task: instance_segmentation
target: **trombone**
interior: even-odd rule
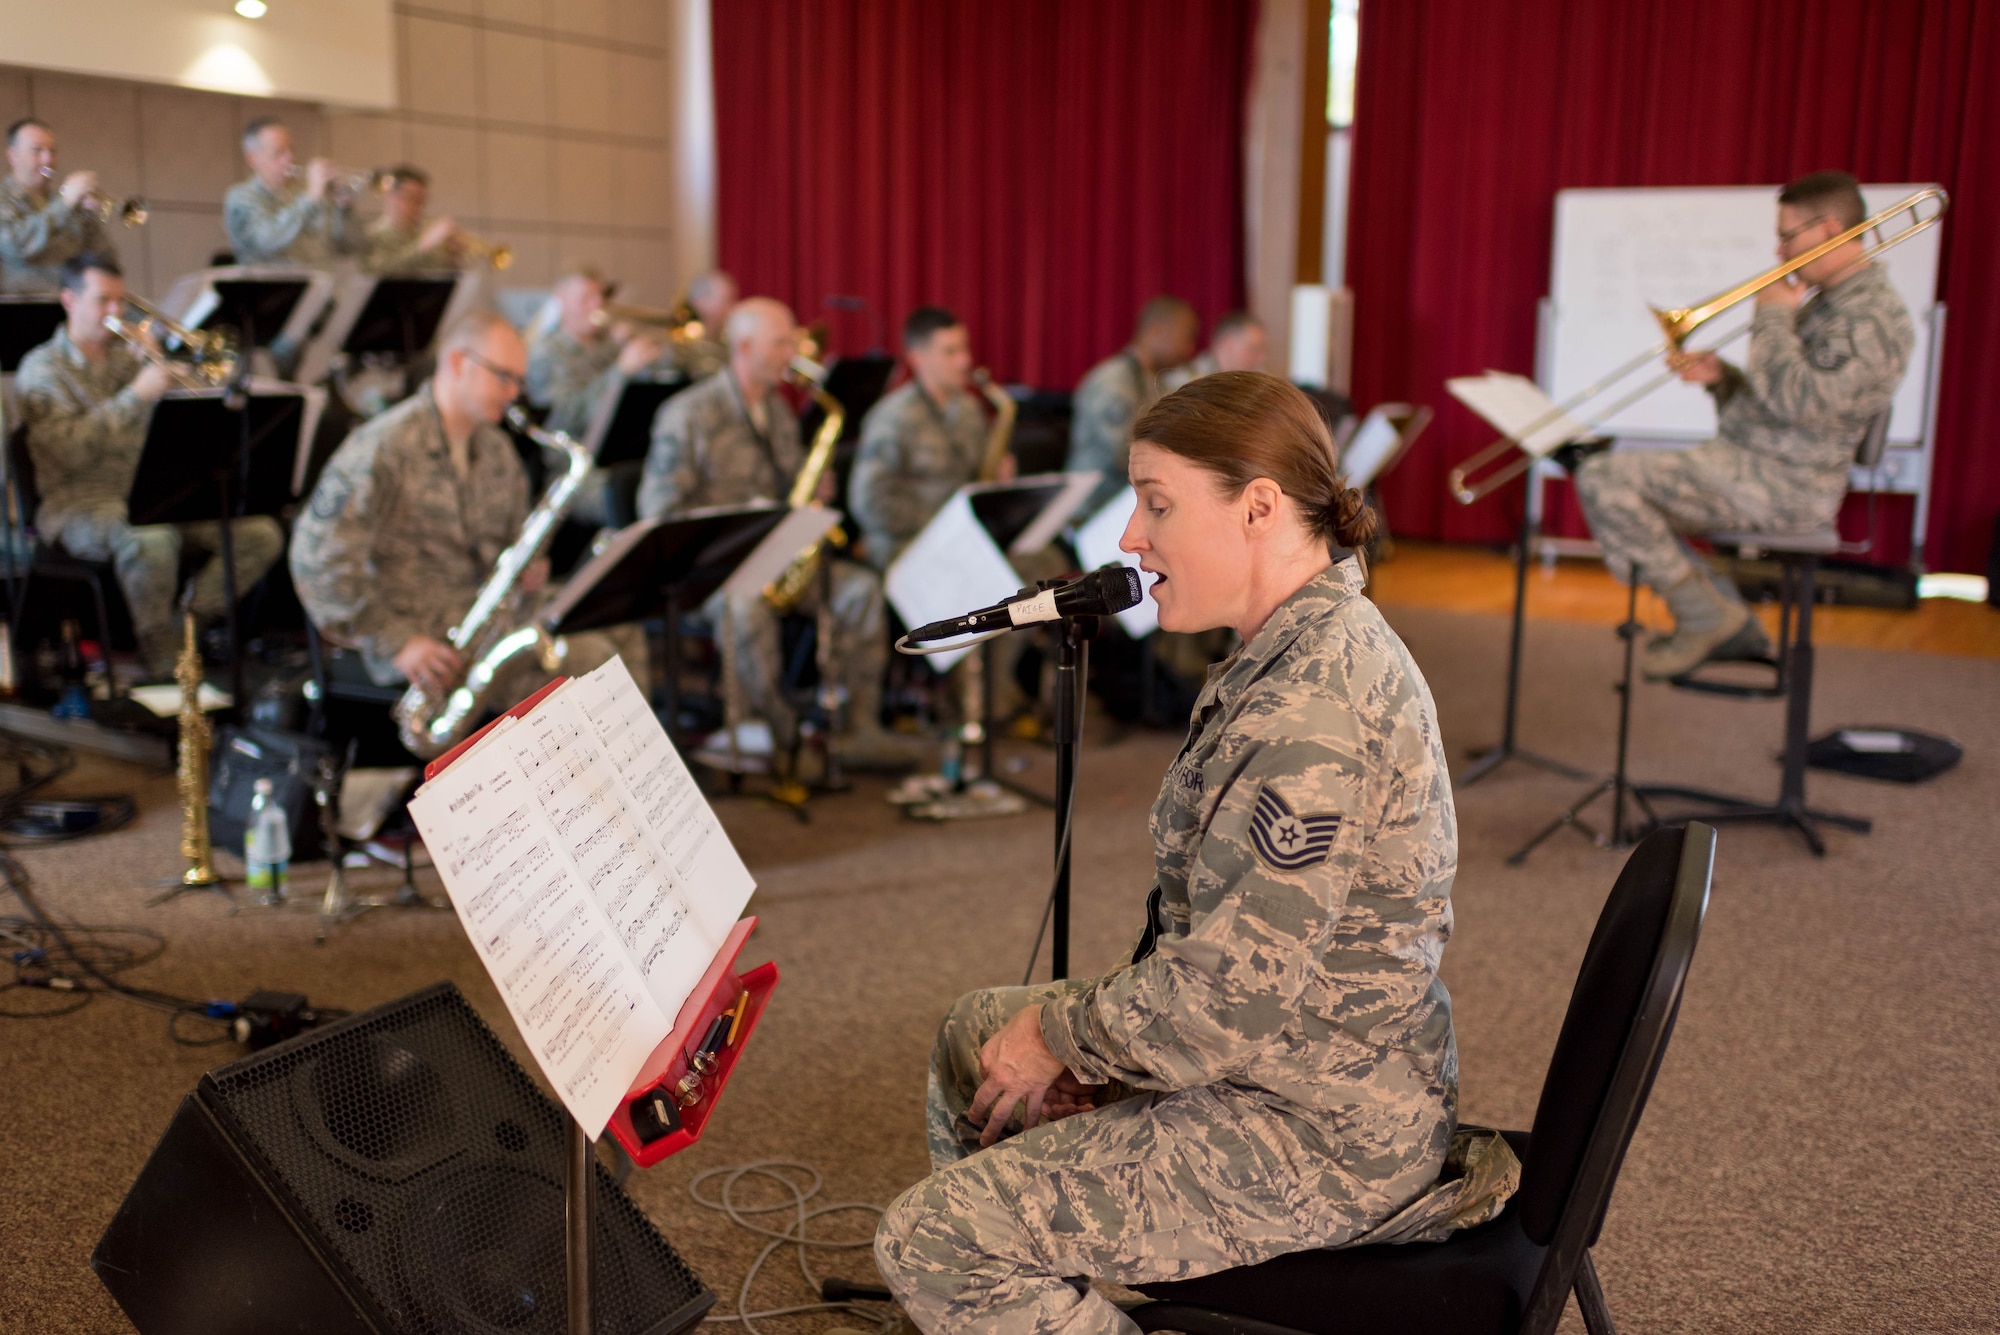
[[[684,303],[672,308],[653,307],[615,302],[607,302],[591,316],[593,326],[602,329],[617,324],[645,325],[660,328],[672,343],[681,344],[698,341],[706,336],[706,326],[693,309]]]
[[[1473,475],[1562,421],[1570,411],[1601,396],[1662,354],[1680,351],[1691,334],[1714,317],[1844,245],[1873,231],[1878,239],[1860,257],[1864,262],[1939,223],[1949,206],[1949,197],[1943,189],[1923,188],[1788,261],[1691,307],[1650,309],[1663,334],[1663,339],[1522,427],[1516,436],[1502,436],[1448,472],[1448,488],[1459,503],[1470,505],[1530,469],[1543,456],[1588,434],[1593,428],[1677,377],[1674,369],[1652,378],[1535,455],[1521,449],[1512,461],[1471,481]],[[1909,221],[1885,237],[1880,229],[1904,213]]]
[[[104,327],[130,345],[146,359],[169,373],[179,388],[186,390],[212,390],[229,384],[237,370],[237,356],[223,332],[187,329],[139,298],[127,296],[124,303],[126,313],[105,316]],[[168,349],[184,352],[185,356],[169,357]]]

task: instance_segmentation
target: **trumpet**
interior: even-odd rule
[[[671,309],[613,302],[608,302],[592,314],[591,321],[594,327],[601,329],[617,324],[630,324],[658,327],[672,343],[681,344],[703,340],[708,335],[704,323],[685,302]]]
[[[1471,504],[1530,469],[1542,457],[1588,434],[1597,426],[1674,379],[1679,372],[1672,370],[1654,377],[1549,444],[1548,448],[1532,454],[1524,450],[1506,465],[1472,479],[1510,451],[1559,425],[1572,410],[1597,399],[1662,354],[1679,352],[1694,331],[1718,315],[1844,245],[1874,231],[1877,240],[1860,256],[1863,263],[1939,223],[1949,206],[1949,197],[1943,189],[1923,188],[1788,261],[1693,306],[1667,309],[1651,308],[1663,339],[1530,422],[1515,436],[1502,436],[1448,472],[1448,489],[1460,504]],[[1909,220],[1885,237],[1881,229],[1905,213]]]
[[[364,170],[338,169],[338,173],[333,179],[332,188],[335,193],[351,198],[370,193],[386,193],[393,183],[393,172],[382,167]],[[308,167],[295,163],[286,171],[287,179],[302,180],[307,177]]]
[[[170,373],[178,387],[188,390],[212,390],[230,383],[238,369],[238,359],[226,333],[187,329],[137,297],[125,297],[124,313],[105,316],[104,327],[134,348],[149,361]]]
[[[93,192],[82,199],[77,210],[105,225],[116,221],[129,228],[145,225],[149,217],[149,209],[144,197],[135,196],[119,199],[101,198]],[[44,181],[53,182],[57,174],[53,167],[43,166],[38,171]]]
[[[458,228],[453,237],[453,249],[460,259],[483,262],[495,271],[504,271],[510,267],[513,259],[512,245],[495,241]]]

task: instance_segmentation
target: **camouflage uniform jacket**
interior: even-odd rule
[[[1199,378],[1219,371],[1220,367],[1212,350],[1203,350],[1186,363],[1161,374],[1160,381],[1163,393],[1170,393]]]
[[[91,362],[70,338],[66,327],[60,327],[52,338],[29,352],[19,364],[15,385],[41,500],[35,520],[40,529],[53,534],[70,518],[86,511],[125,506],[151,417],[152,405],[140,399],[130,386],[144,364],[123,340],[112,339],[101,362]]]
[[[1847,489],[1850,463],[1869,421],[1891,404],[1916,341],[1910,315],[1880,265],[1871,265],[1838,285],[1822,291],[1796,313],[1779,305],[1756,308],[1746,366],[1725,365],[1725,376],[1710,389],[1718,410],[1720,440],[1696,447],[1698,451],[1738,450],[1752,456],[1751,468],[1772,492],[1816,511],[1835,504]]]
[[[384,216],[369,227],[363,239],[361,266],[366,273],[381,275],[416,273],[453,269],[457,266],[449,253],[439,249],[426,249],[421,246],[422,228],[405,229],[396,226]]]
[[[1167,774],[1151,817],[1156,853],[1156,908],[1132,961],[1043,1009],[1042,1031],[1053,1053],[1083,1080],[1170,1091],[1203,1086],[1262,1105],[1306,1145],[1366,1168],[1364,1174],[1407,1200],[1434,1180],[1454,1128],[1457,1067],[1448,993],[1436,973],[1453,921],[1449,896],[1457,861],[1453,799],[1430,692],[1407,650],[1362,593],[1363,576],[1352,559],[1336,563],[1284,602],[1250,642],[1209,672],[1185,747]]]
[[[650,518],[714,506],[740,506],[760,500],[782,501],[804,460],[796,417],[783,396],[773,389],[765,398],[767,429],[761,433],[751,421],[732,371],[722,370],[668,400],[657,413],[636,504],[641,518]]]
[[[53,189],[40,204],[11,174],[0,178],[0,291],[18,294],[55,292],[59,289],[61,265],[67,260],[86,251],[116,254],[105,227],[95,217],[73,208]]]
[[[279,263],[325,266],[338,256],[361,250],[363,239],[350,208],[314,198],[298,187],[274,194],[255,176],[231,187],[225,196],[224,221],[237,264],[247,265]]]
[[[1162,395],[1158,377],[1128,348],[1092,367],[1074,393],[1068,468],[1074,471],[1099,470],[1105,475],[1080,512],[1091,515],[1126,486],[1131,429],[1138,416]]]
[[[468,610],[504,548],[517,538],[529,511],[528,481],[512,442],[498,426],[481,425],[470,440],[470,468],[463,479],[454,466],[430,385],[356,429],[329,459],[305,511],[296,520],[289,561],[300,599],[319,630],[331,640],[360,649],[372,679],[387,685],[403,680],[390,660],[414,634],[442,639]]]
[[[549,410],[544,424],[550,431],[561,431],[581,440],[590,425],[597,403],[621,375],[616,365],[620,350],[618,342],[606,336],[586,344],[559,326],[537,340],[528,358],[525,393],[531,404]]]
[[[849,507],[865,537],[867,558],[878,569],[885,569],[959,487],[976,479],[986,445],[987,421],[969,393],[958,393],[942,407],[913,379],[875,404],[866,415],[849,485]]]

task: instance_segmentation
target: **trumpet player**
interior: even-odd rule
[[[798,348],[798,331],[792,310],[774,299],[753,296],[735,305],[723,329],[730,364],[664,403],[656,416],[637,505],[642,518],[666,517],[703,507],[740,505],[784,498],[805,461],[797,420],[779,388]],[[888,650],[883,590],[876,573],[852,561],[832,560],[827,574],[829,655],[847,695],[847,731],[839,747],[842,759],[855,768],[905,768],[921,759],[910,743],[880,728],[881,691]],[[705,611],[730,638],[736,673],[735,687],[749,712],[770,724],[776,745],[787,746],[796,735],[797,719],[781,688],[784,667],[778,618],[759,593],[727,600],[718,592]],[[821,478],[819,502],[834,500],[832,470]],[[822,592],[816,587],[798,610],[814,615]]]
[[[721,369],[729,359],[722,338],[722,332],[739,296],[737,285],[730,274],[719,270],[700,274],[687,287],[686,306],[692,311],[695,323],[683,328],[680,335],[672,340],[667,350],[667,359],[673,369],[689,381],[702,379]]]
[[[8,173],[0,183],[0,291],[18,294],[52,294],[58,291],[63,263],[85,252],[116,257],[104,224],[89,204],[99,188],[94,171],[72,172],[56,181],[56,139],[51,129],[41,121],[26,117],[9,126],[6,140]]]
[[[1183,366],[1167,372],[1160,377],[1163,391],[1170,392],[1201,376],[1221,371],[1264,371],[1268,350],[1268,337],[1262,322],[1248,310],[1234,310],[1220,317],[1212,328],[1209,347],[1196,355]]]
[[[1669,362],[1683,380],[1706,387],[1718,412],[1718,437],[1684,451],[1611,452],[1592,456],[1576,471],[1577,492],[1608,565],[1623,579],[1635,568],[1667,603],[1675,620],[1673,634],[1646,647],[1642,666],[1649,679],[1672,679],[1711,659],[1758,657],[1770,652],[1763,630],[1726,576],[1714,575],[1679,535],[1724,529],[1795,535],[1831,524],[1848,489],[1850,463],[1870,420],[1890,406],[1914,346],[1913,322],[1881,265],[1868,260],[1862,239],[1835,248],[1798,271],[1799,283],[1775,282],[1755,297],[1748,358],[1739,367],[1708,351],[1676,352]],[[1823,170],[1784,186],[1777,198],[1777,256],[1787,262],[1864,220],[1866,209],[1855,176]]]
[[[360,252],[364,237],[351,200],[342,189],[339,167],[319,157],[298,168],[289,129],[275,117],[258,117],[247,124],[242,137],[242,153],[252,176],[230,188],[225,198],[224,223],[238,264],[288,263],[323,267],[339,256]]]
[[[357,652],[368,679],[381,686],[415,682],[437,692],[450,688],[466,667],[448,641],[449,632],[467,613],[503,550],[517,538],[531,510],[528,478],[511,441],[498,424],[520,392],[527,368],[521,337],[498,313],[480,310],[455,320],[440,339],[436,371],[415,395],[356,428],[330,458],[293,533],[288,560],[301,603],[323,637]],[[648,681],[644,640],[632,627],[570,636],[565,672],[584,673],[619,653],[640,683]],[[521,661],[494,689],[494,701],[505,708],[541,684],[532,658]],[[543,593],[549,570],[544,559],[530,566],[519,591],[531,600]]]
[[[587,428],[596,402],[613,380],[635,376],[660,361],[664,346],[647,331],[627,328],[603,318],[612,287],[603,274],[593,266],[575,266],[558,279],[553,292],[558,310],[558,324],[536,343],[528,359],[526,392],[529,403],[546,411],[545,427],[580,437]]]
[[[169,373],[108,332],[105,321],[125,311],[125,284],[114,259],[86,252],[63,263],[59,295],[66,317],[54,336],[25,356],[16,375],[28,448],[42,495],[34,523],[40,536],[81,559],[113,562],[147,672],[156,679],[172,676],[180,639],[175,612],[179,564],[184,552],[202,552],[210,557],[192,580],[192,608],[198,617],[211,620],[225,613],[219,522],[132,526],[126,502],[154,406],[174,383]],[[231,520],[238,590],[248,591],[284,549],[278,522],[264,515]]]
[[[361,264],[366,273],[385,275],[456,267],[458,229],[454,220],[446,216],[426,221],[429,179],[422,169],[404,163],[388,170],[381,217],[365,232]]]

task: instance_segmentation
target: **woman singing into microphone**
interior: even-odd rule
[[[1099,977],[970,993],[944,1019],[930,1069],[928,1129],[934,1172],[891,1206],[876,1237],[876,1261],[910,1317],[926,1332],[1127,1332],[1138,1328],[1104,1297],[1063,1277],[1094,1276],[1132,1284],[1194,1277],[1303,1249],[1434,1235],[1499,1207],[1436,1185],[1455,1129],[1456,1061],[1449,998],[1436,973],[1451,928],[1456,839],[1453,801],[1430,692],[1406,648],[1365,595],[1361,548],[1375,524],[1359,493],[1342,484],[1328,427],[1305,394],[1270,374],[1234,371],[1201,377],[1157,403],[1134,424],[1129,469],[1139,500],[1121,544],[1140,559],[1166,630],[1236,629],[1243,644],[1211,672],[1151,814],[1157,868],[1143,932],[1128,961]]]

